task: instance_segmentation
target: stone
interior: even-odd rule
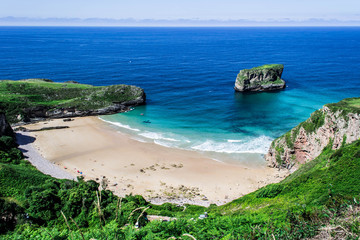
[[[234,89],[237,91],[242,92],[270,91],[284,89],[286,85],[285,81],[281,77],[283,72],[284,66],[281,64],[269,64],[249,69],[245,69],[241,70],[237,76]]]
[[[360,102],[360,98],[343,99],[338,103],[328,104],[313,113],[310,118],[280,137],[273,141],[265,157],[269,167],[284,168],[290,169],[294,167],[296,168],[300,165],[312,160],[319,156],[325,147],[330,143],[333,150],[338,149],[344,144],[352,143],[360,138],[360,112],[358,102]]]

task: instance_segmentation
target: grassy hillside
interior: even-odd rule
[[[97,196],[98,184],[92,181],[88,182],[74,182],[66,180],[58,181],[38,173],[33,176],[31,181],[27,181],[22,184],[13,183],[10,187],[5,186],[14,179],[9,175],[0,174],[1,182],[1,189],[16,189],[12,191],[6,190],[6,197],[2,196],[8,204],[16,203],[18,207],[18,216],[23,216],[26,212],[31,218],[18,221],[14,232],[9,232],[1,237],[5,239],[16,239],[38,237],[42,239],[81,239],[81,233],[87,238],[104,239],[166,239],[172,237],[179,239],[192,239],[185,234],[189,234],[199,239],[298,239],[318,236],[337,235],[344,239],[357,239],[360,235],[360,140],[336,150],[325,149],[323,153],[313,161],[306,164],[280,183],[269,185],[223,206],[212,206],[206,209],[200,207],[188,205],[186,209],[170,204],[159,206],[149,204],[141,196],[129,196],[121,200],[108,191],[102,191],[101,210],[99,213]],[[155,221],[147,223],[143,218],[144,227],[137,229],[133,226],[144,210],[149,214],[169,215],[176,217],[176,221],[164,222]],[[25,172],[32,174],[33,169],[29,167],[10,164],[10,169],[18,178]],[[209,214],[209,218],[201,220],[196,217],[206,210]],[[68,227],[60,211],[64,213],[70,223]],[[26,175],[21,178],[26,180]],[[74,223],[78,224],[79,230]],[[74,219],[73,223],[70,218]]]
[[[124,103],[138,99],[143,97],[144,93],[142,89],[134,86],[122,85],[116,85],[101,87],[97,87],[89,85],[72,83],[56,83],[49,80],[37,79],[29,79],[16,81],[4,80],[0,81],[0,107],[6,114],[10,122],[15,122],[20,120],[16,117],[21,114],[21,118],[24,118],[28,109],[41,106],[47,109],[52,110],[63,108],[73,108],[80,111],[83,111],[99,109],[111,106],[114,103]]]
[[[330,108],[333,112],[340,111],[343,116],[345,116],[349,113],[355,113],[360,114],[360,98],[347,98],[337,103],[327,104],[326,106]]]
[[[288,210],[295,209],[311,214],[324,207],[332,207],[341,205],[341,204],[354,202],[354,199],[360,199],[360,140],[334,151],[330,148],[326,148],[321,155],[312,161],[303,165],[296,171],[280,183],[275,184],[271,184],[267,186],[219,208],[225,214],[238,214],[250,211],[253,213],[264,214],[273,213],[285,220]],[[281,224],[287,224],[285,221]]]
[[[3,239],[29,239],[36,236],[42,239],[82,239],[81,234],[87,239],[166,239],[170,237],[192,239],[185,234],[189,234],[198,239],[274,239],[296,239],[312,237],[323,234],[333,234],[350,239],[357,239],[360,235],[360,140],[334,151],[327,147],[319,157],[303,166],[280,183],[269,185],[223,206],[213,206],[206,208],[188,205],[186,209],[170,204],[158,206],[149,204],[140,196],[128,196],[120,200],[109,191],[100,191],[101,199],[99,208],[97,194],[99,184],[94,182],[56,180],[39,172],[24,162],[3,162],[0,166],[0,205],[4,213],[11,212],[18,217],[14,224],[7,229],[16,229],[2,236]],[[166,222],[155,221],[147,223],[143,215],[144,213],[177,217],[176,221]],[[204,211],[209,212],[209,218],[201,220],[197,218]],[[137,230],[134,226],[136,221],[143,221],[144,227]],[[69,222],[67,226],[61,211],[63,212]],[[325,232],[321,229],[329,229],[330,233]]]
[[[360,139],[350,144],[344,144],[337,150],[331,150],[331,142],[317,158],[303,165],[295,172],[279,183],[266,186],[256,191],[222,206],[212,205],[208,208],[193,205],[179,206],[168,203],[159,206],[148,203],[140,196],[127,196],[121,199],[106,189],[106,182],[83,181],[57,180],[41,173],[23,159],[12,136],[1,136],[0,141],[0,235],[0,239],[162,239],[242,239],[329,239],[333,237],[340,239],[359,239],[360,235]],[[358,107],[358,99],[346,100],[344,108],[340,108],[343,103],[331,106],[352,111]],[[147,222],[147,214],[174,217],[174,220],[167,222],[155,221]],[[198,215],[206,211],[209,215],[208,219],[199,219]],[[308,122],[310,127],[316,127],[319,121]],[[135,228],[137,222],[142,228]],[[98,186],[103,186],[104,190]]]

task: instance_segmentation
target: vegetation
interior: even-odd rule
[[[348,114],[351,113],[355,113],[360,114],[360,98],[348,98],[339,102],[325,105],[332,111],[335,112],[339,111],[341,114],[341,116],[348,120]]]
[[[64,108],[71,108],[82,111],[93,110],[111,106],[114,102],[118,103],[122,103],[130,101],[142,96],[143,92],[141,89],[134,86],[120,85],[115,85],[103,87],[97,87],[89,85],[70,83],[55,83],[45,79],[29,79],[16,81],[4,80],[0,81],[0,107],[6,114],[10,122],[16,122],[25,118],[26,118],[28,110],[37,107],[42,107],[50,110],[54,110]]]
[[[274,81],[267,81],[262,83],[262,85],[273,84],[283,84],[284,82],[285,81],[280,78],[278,78]]]
[[[96,181],[85,181],[81,178],[76,181],[58,180],[39,172],[24,160],[17,150],[15,140],[8,136],[2,136],[0,143],[0,223],[1,239],[167,239],[190,239],[194,238],[199,239],[298,239],[315,237],[325,238],[336,235],[343,239],[358,239],[360,235],[360,140],[350,144],[344,144],[339,150],[333,151],[329,145],[318,158],[304,165],[298,170],[278,184],[271,184],[223,206],[212,205],[208,208],[190,205],[183,207],[168,203],[159,206],[148,203],[140,196],[117,197],[110,191],[100,188]],[[176,217],[176,219],[168,222],[154,221],[148,223],[147,214]],[[198,219],[199,214],[205,211],[209,213],[209,218]],[[140,228],[134,227],[137,222]]]
[[[281,155],[284,152],[278,150],[282,148],[280,142],[281,139],[285,139],[285,143],[289,149],[294,149],[294,144],[301,128],[303,128],[308,134],[315,133],[318,129],[324,125],[326,116],[326,112],[321,109],[312,113],[309,119],[301,123],[297,126],[288,132],[273,141],[271,147],[276,149],[276,155],[275,157],[280,164],[282,162]],[[360,98],[348,98],[336,103],[326,104],[325,106],[329,108],[333,113],[339,113],[339,117],[344,118],[347,122],[349,119],[348,114],[351,113],[360,114]],[[343,145],[345,144],[347,136],[345,135],[343,139]]]
[[[301,128],[302,126],[307,133],[312,133],[316,131],[319,128],[324,125],[325,121],[325,114],[323,111],[319,110],[318,110],[311,114],[311,115],[309,119],[304,122],[303,121],[300,125]]]
[[[276,69],[283,69],[284,67],[284,65],[282,64],[267,64],[265,65],[264,65],[256,67],[249,69],[250,70],[261,70]]]
[[[261,81],[261,85],[264,86],[274,84],[278,84],[283,85],[285,82],[281,78],[281,74],[284,67],[282,64],[269,64],[267,65],[259,66],[254,68],[241,70],[237,77],[236,81],[240,84],[251,85],[254,87],[258,86]],[[250,78],[254,78],[254,76],[258,76],[260,80],[249,82]],[[264,76],[264,79],[260,78],[260,76]]]

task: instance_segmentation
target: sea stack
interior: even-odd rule
[[[257,67],[249,69],[245,69],[241,70],[237,76],[235,83],[235,90],[241,92],[246,92],[267,91],[272,91],[281,89],[285,88],[286,84],[284,80],[281,77],[284,69],[284,65],[280,64],[269,64]]]

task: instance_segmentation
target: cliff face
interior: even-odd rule
[[[285,88],[285,81],[281,79],[284,67],[282,64],[273,64],[269,65],[265,65],[257,67],[251,69],[247,69],[241,70],[237,76],[235,83],[235,90],[243,92],[246,91],[266,91],[277,90]]]
[[[323,108],[314,112],[309,119],[299,125],[277,139],[274,140],[266,156],[269,166],[282,168],[283,167],[290,169],[292,166],[310,161],[317,157],[328,144],[331,144],[333,149],[339,149],[343,144],[352,142],[360,138],[360,98],[354,98],[350,99],[345,99],[338,103],[325,105]]]

